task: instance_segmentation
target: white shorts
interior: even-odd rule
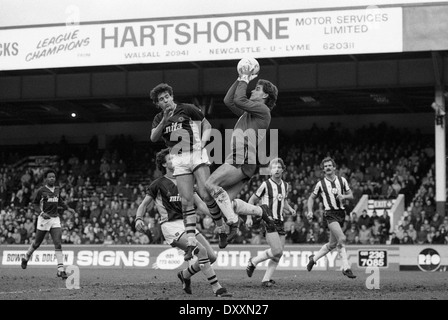
[[[172,158],[172,162],[174,169],[173,175],[176,176],[188,174],[192,174],[199,166],[204,165],[210,165],[209,156],[208,158],[207,150],[204,148],[200,150],[195,150],[191,152],[179,154],[174,154]]]
[[[162,223],[161,228],[164,237],[166,241],[169,245],[172,245],[173,241],[177,241],[182,235],[185,231],[185,228],[183,220],[179,219],[178,220],[170,221]],[[197,229],[196,231],[196,235],[199,233]]]
[[[46,231],[50,231],[50,229],[55,228],[61,228],[60,218],[59,216],[50,218],[51,219],[44,219],[40,214],[38,217],[37,226],[37,230]]]

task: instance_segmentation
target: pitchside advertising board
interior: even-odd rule
[[[66,245],[63,249],[64,264],[90,268],[141,268],[171,270],[183,268],[188,265],[183,259],[184,251],[164,245],[148,246],[89,246],[76,246]],[[360,270],[370,267],[377,267],[383,270],[399,271],[420,270],[425,272],[446,271],[448,264],[448,246],[415,246],[349,246],[347,250],[349,261],[353,269]],[[213,265],[215,269],[245,270],[248,259],[265,250],[266,246],[238,246],[230,245],[225,249],[221,250],[214,246],[217,258]],[[321,246],[299,246],[287,245],[278,266],[278,270],[306,270],[309,256],[318,252]],[[27,246],[8,246],[0,246],[0,255],[1,267],[20,268],[21,258],[26,254]],[[28,264],[31,267],[56,267],[56,259],[53,246],[43,246],[34,253]],[[337,251],[333,251],[324,258],[319,260],[313,270],[341,270],[342,264]],[[258,264],[257,269],[266,269],[268,261]]]
[[[6,70],[84,66],[239,59],[244,56],[266,58],[320,55],[363,54],[393,52],[403,52],[407,41],[415,41],[416,22],[406,18],[406,12],[402,5],[434,4],[434,1],[394,1],[388,0],[354,1],[313,1],[314,7],[310,7],[309,2],[300,0],[263,3],[251,0],[238,1],[232,0],[207,2],[194,0],[186,7],[184,1],[166,1],[171,10],[155,10],[152,1],[126,1],[126,15],[120,15],[125,11],[119,11],[123,1],[106,2],[108,10],[91,10],[104,1],[92,2],[80,1],[78,5],[61,0],[41,1],[39,9],[29,0],[21,1],[22,8],[13,0],[0,0],[4,4],[0,17],[0,70]],[[438,25],[438,20],[430,18],[426,23]],[[440,48],[426,46],[424,50],[436,50]],[[445,10],[448,17],[448,7],[441,7],[437,12]],[[436,40],[441,36],[435,33],[430,35]],[[443,41],[432,41],[439,46],[444,45]],[[196,10],[194,4],[200,5],[203,10]],[[40,12],[31,15],[27,11]],[[429,10],[423,5],[420,10]]]

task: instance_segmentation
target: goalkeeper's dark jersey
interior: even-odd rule
[[[243,81],[236,81],[229,89],[223,101],[229,109],[239,117],[232,134],[232,151],[234,154],[234,161],[239,164],[244,163],[248,163],[255,164],[255,162],[248,162],[249,155],[256,157],[257,153],[257,147],[260,141],[264,139],[271,121],[271,115],[270,110],[267,105],[262,102],[257,102],[249,100],[246,95],[247,87],[247,83]],[[240,159],[241,155],[246,159]],[[243,143],[238,143],[238,141],[244,141]],[[226,158],[231,160],[231,157]],[[257,160],[255,158],[251,160]]]
[[[146,191],[147,195],[151,196],[154,200],[161,218],[160,219],[160,224],[165,222],[174,220],[183,219],[182,211],[181,198],[178,191],[176,181],[175,179],[171,179],[164,176],[157,179],[153,182],[149,186]]]
[[[56,186],[54,187],[53,191],[47,186],[41,186],[38,190],[34,199],[33,203],[40,206],[41,213],[45,213],[53,217],[58,217],[58,206],[62,207],[66,209],[67,205],[63,202],[60,196],[60,188]]]

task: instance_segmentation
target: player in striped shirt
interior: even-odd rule
[[[181,200],[177,185],[177,181],[173,175],[174,168],[171,155],[169,149],[164,149],[157,153],[156,158],[156,162],[157,166],[165,175],[152,182],[146,191],[146,196],[139,206],[137,210],[135,225],[138,232],[144,227],[143,216],[148,205],[154,201],[160,216],[160,221],[162,232],[167,243],[182,250],[186,250],[189,244],[184,224]],[[211,265],[216,259],[216,254],[204,236],[196,231],[197,247],[192,253],[197,255],[198,259],[187,268],[178,272],[178,278],[182,281],[183,289],[186,293],[191,294],[191,276],[201,271],[206,277],[212,287],[214,294],[219,297],[228,297],[232,296],[219,282],[215,272]],[[207,206],[195,192],[194,199],[197,210],[209,214]]]
[[[150,96],[157,108],[162,109],[155,117],[153,121],[150,140],[154,142],[163,139],[173,156],[174,174],[182,201],[182,211],[185,218],[186,232],[189,244],[184,259],[189,261],[193,256],[192,252],[196,247],[195,229],[196,225],[196,215],[194,205],[194,185],[196,180],[199,194],[206,204],[214,221],[219,228],[219,247],[224,249],[227,245],[227,238],[220,209],[205,187],[205,183],[210,174],[208,153],[204,147],[211,135],[211,126],[200,110],[192,104],[174,103],[173,88],[167,84],[162,83],[151,89]]]
[[[287,200],[288,186],[286,182],[281,179],[285,168],[285,164],[281,158],[274,158],[270,163],[271,176],[268,180],[264,181],[258,189],[249,200],[249,204],[254,205],[259,201],[264,205],[269,206],[274,224],[267,225],[263,224],[266,240],[270,248],[260,253],[255,257],[249,259],[246,271],[249,277],[251,277],[258,263],[262,262],[269,259],[268,267],[262,280],[262,285],[266,287],[272,286],[275,282],[271,278],[282,256],[285,243],[284,214],[285,211],[295,216],[296,212],[289,204]],[[246,223],[250,226],[252,223],[251,215],[248,215]],[[241,199],[235,202],[241,202],[236,206],[242,208]]]
[[[320,195],[324,206],[324,222],[330,230],[330,237],[329,242],[324,245],[316,255],[311,255],[306,269],[310,272],[318,260],[336,248],[342,258],[343,269],[342,274],[350,278],[356,278],[352,271],[348,262],[347,253],[345,248],[346,244],[346,238],[342,230],[343,225],[346,213],[344,205],[344,200],[349,199],[353,199],[353,195],[346,179],[335,174],[336,162],[330,157],[325,157],[320,164],[324,172],[324,178],[317,182],[315,187],[308,200],[308,219],[313,219],[313,207],[315,199]]]
[[[56,173],[54,169],[49,169],[44,172],[44,185],[37,190],[36,195],[33,202],[35,206],[36,212],[40,212],[37,222],[36,235],[34,242],[30,246],[24,258],[22,258],[21,265],[22,269],[26,269],[29,260],[35,250],[39,248],[47,233],[50,232],[55,248],[55,254],[57,262],[57,276],[67,280],[67,275],[65,271],[63,263],[62,242],[62,231],[60,218],[58,214],[58,207],[62,207],[64,209],[69,211],[73,214],[75,214],[75,210],[66,205],[60,195],[60,188],[55,185],[56,177]]]

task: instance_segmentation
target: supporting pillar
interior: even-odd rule
[[[446,144],[445,139],[446,135],[445,130],[445,99],[443,93],[442,87],[437,87],[435,95],[436,112],[435,113],[435,181],[436,185],[435,189],[436,195],[436,210],[441,216],[445,216],[446,190]]]

